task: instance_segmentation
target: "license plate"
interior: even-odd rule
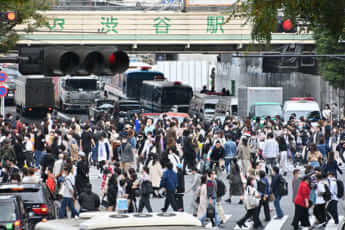
[[[9,97],[13,97],[14,96],[13,93],[9,93],[8,95]]]

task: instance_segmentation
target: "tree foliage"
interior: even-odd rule
[[[17,16],[16,20],[12,23],[8,23],[3,21],[0,22],[0,52],[5,52],[9,50],[14,48],[20,36],[17,32],[22,32],[29,33],[34,31],[39,27],[46,23],[46,19],[39,11],[47,10],[50,5],[50,0],[2,0],[0,6],[0,12],[7,12],[12,11],[16,12]],[[14,29],[16,25],[20,24],[25,24],[27,25],[24,31],[17,31]]]
[[[295,25],[297,23],[308,31],[312,31],[315,28],[327,28],[333,37],[338,37],[343,33],[345,22],[345,0],[266,0],[238,0],[238,2],[233,5],[229,20],[235,17],[243,17],[247,21],[244,23],[249,23],[253,26],[252,35],[253,40],[262,42],[265,41],[269,43],[271,39],[271,33],[275,31],[277,27],[277,22],[276,17],[282,15],[286,18],[290,19]]]
[[[339,58],[328,58],[319,58],[319,69],[320,73],[326,80],[330,82],[331,85],[337,88],[344,88],[345,68],[345,59]],[[313,34],[315,41],[315,53],[320,54],[345,54],[345,48],[343,44],[339,42],[339,39],[334,36],[331,31],[325,28],[316,28],[313,30]]]

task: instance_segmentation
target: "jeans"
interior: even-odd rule
[[[212,204],[215,209],[215,225],[218,226],[219,226],[220,222],[220,217],[216,207],[216,199],[212,199]],[[204,223],[207,216],[207,211],[205,214],[204,213],[200,219],[201,223]]]
[[[283,217],[283,213],[281,209],[280,204],[281,196],[277,194],[275,194],[274,206],[275,208],[277,217]]]
[[[70,207],[68,208],[70,209],[72,213],[72,217],[79,216],[79,215],[74,206],[74,200],[71,198],[64,197],[62,200],[59,215],[60,220],[61,218],[65,218],[66,216],[66,207]]]
[[[35,167],[38,168],[40,163],[40,159],[42,154],[42,151],[37,150],[36,149],[34,153],[35,163]]]
[[[233,160],[233,158],[225,158],[225,164],[226,172],[229,173],[230,169],[230,167],[229,167],[231,164]]]

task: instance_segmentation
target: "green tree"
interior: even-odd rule
[[[49,8],[51,1],[43,0],[2,0],[0,4],[0,12],[7,12],[12,11],[16,12],[17,16],[15,21],[11,23],[0,21],[0,52],[5,52],[11,49],[15,48],[17,42],[20,37],[19,32],[23,32],[28,33],[35,31],[39,27],[46,23],[46,19],[40,12]],[[25,24],[27,25],[24,31],[19,31],[15,30],[15,26],[21,24]]]
[[[334,58],[329,58],[323,57],[325,58],[319,58],[319,69],[320,73],[326,80],[330,82],[331,85],[337,88],[344,88],[345,60]],[[315,28],[313,31],[313,36],[315,40],[315,53],[320,54],[345,54],[345,48],[343,44],[339,42],[339,38],[334,36],[331,31],[324,28]]]
[[[343,32],[345,23],[345,0],[266,0],[238,0],[238,2],[233,5],[229,19],[230,20],[236,17],[241,17],[245,19],[245,23],[249,23],[253,26],[252,35],[253,40],[262,42],[265,41],[269,43],[271,39],[271,34],[277,27],[277,22],[276,17],[280,15],[284,15],[284,17],[289,18],[295,25],[297,21],[300,25],[308,31],[311,31],[315,28],[326,28],[334,37],[339,38]]]

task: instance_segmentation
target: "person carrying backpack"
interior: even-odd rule
[[[282,197],[283,196],[287,195],[286,192],[283,187],[286,181],[285,180],[279,173],[279,169],[276,165],[275,167],[274,165],[272,174],[273,173],[271,185],[271,190],[275,198],[274,202],[274,206],[276,211],[276,217],[273,219],[279,219],[283,218],[284,215],[280,206],[280,201]]]
[[[327,222],[332,218],[330,217],[331,215],[334,220],[335,224],[338,224],[339,222],[338,207],[338,189],[340,190],[338,187],[336,178],[335,177],[335,173],[333,172],[329,172],[328,175],[328,179],[329,187],[331,194],[331,199],[328,204],[327,209],[327,213],[326,222]]]

